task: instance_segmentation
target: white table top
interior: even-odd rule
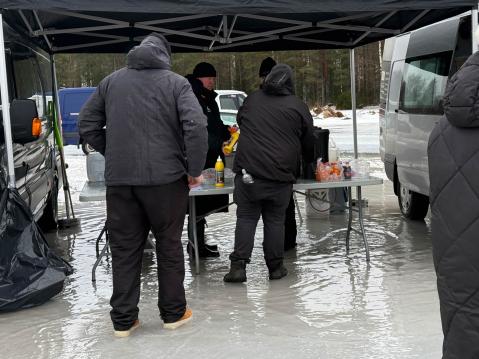
[[[346,180],[326,182],[318,182],[314,180],[308,180],[300,179],[293,186],[293,190],[301,191],[302,190],[323,189],[347,187],[378,185],[383,183],[382,179],[374,177],[370,177],[368,178],[354,178],[350,180]],[[106,188],[104,182],[89,182],[87,181],[82,190],[79,197],[80,202],[101,201],[105,200],[106,196]],[[189,191],[189,196],[195,196],[216,195],[233,193],[234,189],[234,183],[227,181],[224,187],[215,187],[215,185],[204,184]]]

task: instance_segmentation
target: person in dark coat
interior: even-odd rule
[[[292,194],[285,214],[284,231],[285,238],[284,239],[284,250],[287,251],[296,247],[297,225],[295,215],[295,203],[293,194]],[[267,57],[261,62],[258,74],[261,80],[260,88],[262,88],[267,75],[271,72],[271,69],[276,65],[276,61],[270,57]]]
[[[213,168],[219,156],[225,164],[225,157],[222,150],[224,142],[230,140],[230,134],[228,130],[228,126],[224,125],[221,119],[219,109],[215,99],[218,94],[214,91],[216,76],[216,71],[212,64],[201,62],[196,65],[192,74],[186,76],[191,85],[201,107],[204,113],[207,117],[208,143],[208,151],[204,169]],[[229,195],[216,195],[212,196],[198,196],[196,199],[196,215],[202,216],[210,212],[226,206],[226,208],[220,211],[226,212],[229,199]],[[199,253],[199,258],[216,257],[220,256],[217,246],[207,244],[205,240],[205,231],[206,221],[204,218],[197,222],[197,237]],[[193,259],[193,249],[189,241],[187,249]],[[192,242],[192,236],[190,232],[190,238]]]
[[[258,220],[262,216],[264,227],[264,235],[263,248],[270,279],[279,279],[288,274],[283,264],[284,242],[284,227],[285,213],[292,194],[292,186],[299,173],[302,152],[312,154],[312,148],[308,149],[313,143],[313,120],[306,104],[294,95],[294,87],[291,68],[284,64],[277,64],[266,78],[262,88],[248,96],[238,112],[237,119],[241,132],[241,139],[238,146],[233,170],[236,174],[235,181],[234,200],[237,206],[237,217],[234,250],[230,255],[231,265],[230,272],[224,276],[224,282],[246,282],[246,265],[250,260],[254,243],[254,237]],[[253,176],[253,183],[247,179]]]
[[[475,52],[449,81],[443,99],[444,115],[430,135],[428,148],[432,238],[434,263],[437,276],[437,286],[440,302],[441,321],[444,335],[443,348],[443,359],[479,359],[479,96],[479,52]]]
[[[125,337],[139,326],[138,309],[142,255],[149,231],[155,235],[158,267],[158,305],[165,328],[174,329],[188,321],[192,316],[191,309],[187,308],[183,283],[185,274],[184,259],[181,237],[187,207],[188,185],[195,186],[201,183],[201,174],[206,157],[207,147],[206,119],[187,79],[171,71],[171,50],[167,41],[160,33],[148,36],[128,53],[126,66],[103,79],[80,112],[80,134],[94,149],[105,156],[105,172],[107,212],[107,229],[109,234],[113,273],[113,292],[110,303],[112,307],[111,316],[116,336]]]

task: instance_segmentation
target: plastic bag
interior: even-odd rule
[[[43,303],[62,291],[65,277],[73,272],[72,267],[68,263],[51,251],[41,231],[34,220],[29,207],[25,203],[16,189],[7,189],[4,183],[0,183],[2,191],[0,202],[0,311],[9,311],[32,307]]]

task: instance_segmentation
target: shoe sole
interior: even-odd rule
[[[140,323],[139,321],[135,321],[135,322],[131,328],[127,330],[121,331],[114,330],[114,336],[118,338],[124,338],[130,336],[131,333],[135,330],[140,327]]]
[[[287,276],[288,274],[288,272],[285,273],[281,275],[273,275],[275,276],[269,275],[269,279],[272,280],[278,280],[283,278]]]
[[[283,276],[277,276],[273,277],[271,276],[270,275],[269,280],[278,280],[283,278],[287,276],[285,275]]]
[[[163,326],[164,329],[173,330],[174,330],[189,322],[192,319],[193,315],[191,314],[188,318],[182,319],[175,322],[169,323],[164,323]]]
[[[223,281],[226,283],[242,283],[247,281],[247,278],[245,277],[243,278],[242,278],[230,280],[224,278]]]

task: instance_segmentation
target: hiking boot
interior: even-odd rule
[[[190,321],[192,318],[192,311],[190,308],[186,308],[186,310],[184,314],[181,318],[174,322],[168,323],[164,323],[163,325],[164,329],[167,329],[172,330],[176,329]]]
[[[135,329],[139,328],[140,324],[140,322],[137,318],[137,320],[135,320],[133,324],[129,329],[125,330],[114,330],[114,336],[120,338],[128,337]]]
[[[281,263],[281,266],[280,266],[274,270],[269,272],[269,279],[271,280],[275,280],[280,279],[286,276],[288,273],[287,269]]]
[[[216,245],[209,245],[205,244],[203,245],[199,245],[198,247],[199,257],[202,258],[208,258],[219,257],[220,255],[218,248]],[[190,256],[190,257],[194,259],[195,255],[194,254],[194,247],[188,241],[187,247],[187,251]]]
[[[269,272],[269,279],[271,280],[275,280],[280,279],[286,276],[288,273],[287,269],[284,267],[283,263],[283,259],[276,259],[267,261],[266,262]]]
[[[230,271],[224,277],[224,282],[228,282],[237,283],[246,282],[247,279],[246,274],[246,261],[242,260],[232,260],[231,263]]]

